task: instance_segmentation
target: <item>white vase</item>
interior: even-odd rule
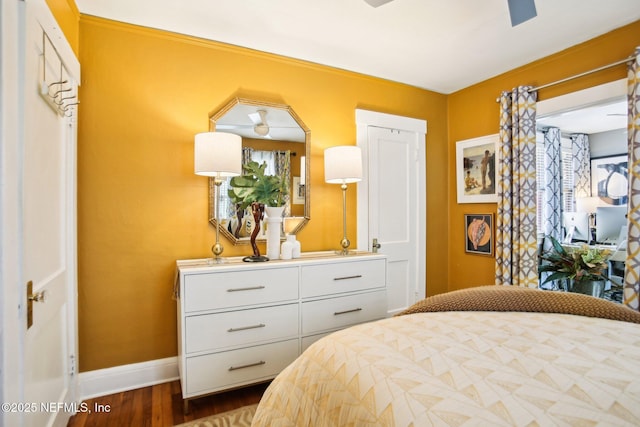
[[[293,258],[293,243],[291,242],[290,235],[288,235],[286,240],[282,243],[281,247],[281,251],[280,258],[284,260],[288,260]]]
[[[266,224],[266,238],[267,242],[266,255],[269,259],[276,259],[280,258],[281,229],[281,225],[283,220],[282,214],[285,207],[265,207],[265,212],[267,216],[265,220]]]
[[[287,235],[287,239],[292,245],[292,258],[300,258],[301,254],[301,245],[299,241],[297,240],[295,235]]]

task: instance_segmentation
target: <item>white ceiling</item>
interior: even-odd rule
[[[448,94],[587,40],[640,19],[640,0],[535,0],[538,17],[512,28],[506,0],[396,0],[375,9],[361,0],[75,0],[81,13],[194,36],[336,67]]]
[[[572,110],[549,116],[536,118],[536,124],[539,128],[552,126],[560,129],[564,133],[577,133],[592,134],[627,128],[628,123],[627,110],[627,103],[626,99],[616,101],[612,101],[586,107],[580,109]]]

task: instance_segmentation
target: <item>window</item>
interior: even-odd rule
[[[564,138],[562,139],[561,158],[561,162],[562,178],[561,182],[562,194],[562,208],[563,212],[576,212],[575,193],[574,168],[571,141]]]
[[[568,138],[562,138],[561,149],[561,160],[560,167],[562,175],[560,183],[562,195],[561,196],[561,206],[563,212],[575,212],[574,177],[574,169],[571,142]],[[546,172],[545,163],[544,136],[539,132],[537,133],[536,158],[536,177],[537,187],[536,204],[537,226],[538,232],[544,231],[544,224],[545,212],[544,214],[546,185],[545,172]]]
[[[545,176],[544,153],[544,138],[537,137],[542,133],[537,133],[536,156],[536,181],[537,185],[536,206],[536,222],[538,233],[540,233],[545,229],[543,228],[544,222],[544,212]]]

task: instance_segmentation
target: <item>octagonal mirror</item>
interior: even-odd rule
[[[310,131],[289,105],[239,98],[235,98],[210,116],[210,130],[236,134],[242,137],[243,165],[247,165],[251,162],[266,163],[265,175],[279,175],[288,185],[288,194],[285,199],[281,237],[287,234],[296,234],[306,225],[310,218],[309,195],[309,173]],[[227,179],[221,185],[219,210],[220,232],[234,244],[250,244],[253,216],[238,208],[239,204],[230,197],[231,180]],[[216,226],[214,211],[215,207],[214,179],[209,179],[209,217],[212,224]],[[258,235],[257,240],[264,239],[265,235]]]

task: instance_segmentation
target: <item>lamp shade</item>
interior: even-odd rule
[[[300,163],[300,185],[305,185],[306,181],[306,156],[301,156]]]
[[[361,149],[356,146],[337,146],[324,149],[325,182],[335,184],[351,183],[361,181],[362,177],[362,158]]]
[[[595,213],[597,207],[600,203],[600,197],[577,197],[576,200],[576,210],[579,212]]]
[[[242,174],[242,138],[238,135],[220,132],[207,132],[195,134],[194,164],[194,173],[198,175],[223,177],[236,176]]]

